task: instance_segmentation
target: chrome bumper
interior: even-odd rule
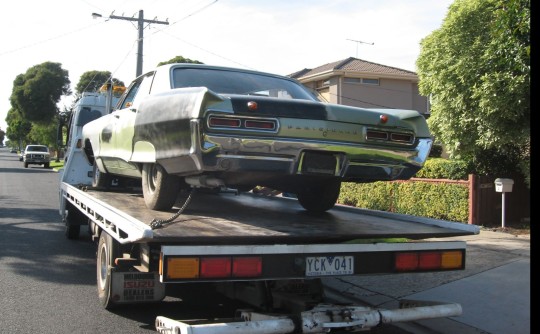
[[[321,142],[313,140],[299,140],[283,138],[278,139],[258,138],[239,138],[228,136],[207,134],[201,135],[198,121],[191,121],[191,145],[188,155],[164,160],[159,162],[165,167],[169,173],[181,175],[190,175],[211,172],[218,172],[267,173],[287,175],[307,174],[318,174],[317,168],[310,169],[305,167],[306,156],[313,160],[325,156],[335,158],[335,168],[322,168],[319,173],[330,176],[340,177],[347,181],[373,181],[382,180],[409,179],[422,167],[429,154],[432,144],[432,138],[417,138],[418,144],[414,147],[393,147],[378,145],[358,145],[340,142]],[[318,155],[312,153],[324,153]]]

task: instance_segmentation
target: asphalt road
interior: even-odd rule
[[[203,319],[209,315],[216,317],[232,317],[237,305],[231,305],[215,296],[204,296],[204,291],[192,294],[192,299],[187,302],[168,297],[164,303],[125,307],[113,312],[102,309],[98,301],[96,286],[95,256],[96,246],[82,227],[80,240],[68,240],[64,235],[64,228],[58,212],[58,174],[51,169],[45,169],[39,165],[32,165],[25,169],[15,153],[9,153],[9,148],[3,147],[0,151],[0,320],[0,333],[12,334],[21,333],[155,333],[155,317],[160,315],[172,318]]]

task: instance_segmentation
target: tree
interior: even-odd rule
[[[0,144],[3,143],[3,142],[5,138],[6,133],[0,128]]]
[[[514,171],[519,170],[526,180],[530,181],[530,0],[456,0],[450,7],[441,27],[422,40],[420,54],[416,64],[420,81],[419,86],[420,94],[431,97],[431,115],[428,122],[435,136],[442,142],[452,158],[461,159],[473,166],[477,173],[507,177],[514,175]]]
[[[12,92],[10,99],[12,107],[18,111],[24,119],[30,122],[45,124],[51,122],[57,113],[57,105],[62,95],[70,95],[70,82],[68,72],[62,68],[60,63],[46,62],[29,68],[25,74],[18,75],[14,81]]]
[[[18,145],[21,146],[30,140],[28,136],[32,128],[32,124],[23,118],[20,112],[15,109],[11,108],[8,112],[6,118],[6,122],[8,126],[6,130],[6,135],[14,142],[18,142]]]
[[[203,64],[205,64],[201,62],[196,60],[192,60],[188,58],[184,58],[183,56],[177,56],[167,61],[158,63],[158,66],[169,64],[178,63],[186,63]]]
[[[84,92],[95,92],[99,91],[104,84],[108,83],[112,76],[110,71],[99,71],[93,70],[95,71],[88,71],[82,74],[76,86],[76,94],[80,96]],[[124,82],[116,78],[112,78],[113,85],[118,86],[125,86]]]

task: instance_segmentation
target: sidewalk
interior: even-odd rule
[[[421,328],[426,328],[442,334],[453,334],[457,333],[526,334],[531,332],[530,325],[531,318],[530,311],[530,235],[516,236],[506,233],[481,230],[479,235],[438,239],[432,240],[462,240],[467,242],[466,270],[451,272],[366,276],[359,276],[347,278],[333,278],[324,280],[326,287],[349,300],[379,308],[390,309],[398,308],[398,299],[405,299],[459,303],[464,313],[458,317],[424,320],[416,322],[399,324],[398,327],[410,333],[422,333]]]

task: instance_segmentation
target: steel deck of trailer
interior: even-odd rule
[[[185,210],[176,219],[160,228],[151,229],[150,224],[154,219],[166,220],[178,212],[178,206],[167,212],[150,210],[146,208],[141,192],[100,191],[84,188],[80,189],[64,184],[63,188],[69,201],[91,214],[99,217],[104,216],[107,223],[125,231],[135,228],[138,232],[128,238],[132,241],[142,240],[151,242],[206,245],[265,244],[288,243],[336,243],[359,239],[403,238],[416,239],[470,235],[478,233],[478,228],[472,225],[378,211],[368,210],[339,205],[322,214],[312,214],[303,209],[296,199],[290,198],[265,196],[249,193],[236,194],[231,192],[214,193],[196,192]],[[107,210],[117,218],[107,218]]]

